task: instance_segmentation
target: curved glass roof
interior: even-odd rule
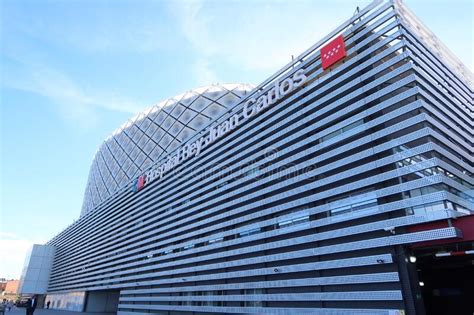
[[[118,190],[127,185],[131,179],[135,178],[163,156],[171,152],[213,120],[221,115],[252,90],[253,86],[246,84],[226,84],[201,87],[162,101],[133,117],[112,133],[100,146],[93,159],[85,192],[81,215],[90,211]]]

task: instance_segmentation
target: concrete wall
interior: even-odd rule
[[[88,293],[87,301],[86,306],[86,312],[102,312],[106,313],[111,312],[117,312],[118,307],[119,295],[119,291],[93,291]]]
[[[18,288],[18,292],[21,294],[46,294],[55,251],[54,246],[34,244],[28,253],[26,257],[21,277]]]

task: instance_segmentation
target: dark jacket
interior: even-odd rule
[[[28,304],[28,308],[30,308],[34,310],[36,308],[38,300],[37,296],[36,299],[35,297],[33,302],[33,298],[29,299]]]

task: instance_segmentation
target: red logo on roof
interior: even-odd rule
[[[325,70],[332,65],[345,57],[346,57],[346,50],[344,40],[342,35],[340,35],[323,47],[321,49],[321,60],[323,69]]]

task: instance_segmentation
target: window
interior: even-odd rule
[[[469,214],[467,215],[471,214],[471,211],[468,211],[470,210],[466,208],[457,204],[453,204],[454,206],[454,210],[455,210],[462,213]]]
[[[244,176],[249,176],[253,177],[257,178],[256,177],[260,176],[261,170],[260,172],[260,167],[256,166],[258,167],[253,168],[246,172]]]
[[[263,306],[263,302],[259,300],[252,300],[250,301],[246,301],[244,302],[244,306],[251,307],[261,307]],[[246,295],[260,295],[264,293],[263,290],[264,289],[245,289],[243,293]]]
[[[309,222],[309,217],[307,214],[306,216],[302,216],[295,218],[286,219],[283,221],[278,223],[278,228],[284,228],[296,225],[307,222]]]
[[[226,181],[225,181],[221,183],[216,186],[217,189],[224,187],[229,183]]]
[[[173,250],[171,249],[164,251],[160,254],[165,255],[173,253]]]
[[[239,237],[243,237],[248,236],[259,233],[261,232],[261,228],[257,227],[259,228],[256,228],[245,231],[239,233]]]
[[[445,205],[443,201],[439,201],[437,202],[429,203],[422,205],[411,207],[411,213],[409,214],[420,215],[424,215],[428,213],[437,211],[444,210],[446,209]]]
[[[378,207],[377,197],[375,192],[371,191],[372,189],[368,191],[366,189],[365,191],[353,192],[348,196],[330,202],[330,207],[329,216],[333,216],[345,214],[361,213],[365,211],[370,212],[375,212],[378,210],[377,205]]]
[[[221,242],[225,239],[223,237],[219,237],[219,238],[212,239],[208,241],[208,244],[212,244],[220,242]]]
[[[191,249],[195,247],[195,244],[191,244],[184,246],[182,249],[183,251]]]
[[[181,292],[180,295],[184,297],[188,297],[193,295],[193,293],[191,292]],[[186,300],[185,300],[181,302],[181,305],[192,305],[192,301]]]
[[[202,305],[205,306],[222,306],[222,301],[202,301]],[[215,296],[222,295],[222,291],[203,291],[202,294],[202,296]]]
[[[354,122],[344,127],[332,132],[329,134],[321,138],[320,141],[321,142],[327,141],[350,130],[351,130],[363,124],[363,119],[361,119],[359,120]]]
[[[409,215],[424,215],[435,211],[452,210],[467,214],[470,214],[469,210],[459,205],[448,200],[444,200],[446,201],[441,201],[429,203],[408,208],[407,211]]]

